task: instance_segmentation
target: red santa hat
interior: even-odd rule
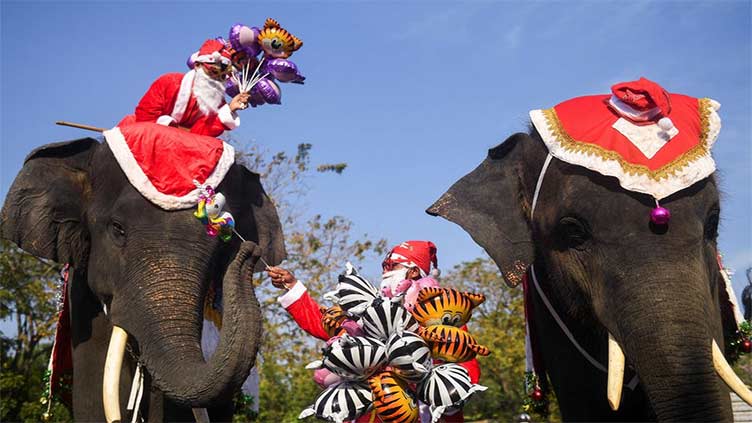
[[[671,112],[671,101],[669,93],[656,83],[641,76],[640,80],[615,84],[611,87],[612,95],[609,101],[610,107],[621,116],[636,122],[656,121],[660,128],[667,131],[673,128],[673,122],[667,117]]]
[[[204,42],[199,50],[194,57],[192,56],[193,61],[199,63],[207,63],[214,64],[221,63],[227,65],[231,65],[231,60],[232,52],[226,48],[225,44],[215,39],[209,39]]]
[[[389,268],[395,264],[401,264],[407,267],[416,267],[421,271],[421,275],[425,277],[430,273],[432,264],[435,270],[437,266],[437,247],[430,241],[414,241],[406,241],[394,247],[387,255],[382,265],[385,268]]]
[[[135,122],[119,126],[104,132],[105,139],[118,163],[129,181],[144,197],[154,204],[166,210],[176,210],[196,207],[202,190],[195,185],[209,185],[215,188],[219,185],[234,162],[234,150],[232,146],[216,138],[187,132],[180,129],[148,122]]]

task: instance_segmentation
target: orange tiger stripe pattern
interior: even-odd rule
[[[378,416],[382,422],[407,423],[414,423],[419,421],[419,409],[416,401],[409,392],[406,382],[396,377],[390,372],[386,371],[377,374],[369,379],[369,385],[373,394],[373,406]]]
[[[277,21],[271,18],[267,18],[263,28],[260,32],[257,40],[260,45],[266,54],[272,57],[279,58],[288,58],[294,52],[301,48],[303,43],[300,39],[293,35],[285,29],[281,27]]]
[[[467,361],[473,359],[476,355],[486,356],[490,354],[490,350],[486,347],[477,343],[477,342],[471,334],[459,328],[452,326],[438,325],[426,327],[420,327],[418,333],[429,345],[433,358],[456,363]]]
[[[345,313],[339,305],[334,305],[328,308],[324,307],[320,307],[319,310],[322,315],[322,325],[327,334],[331,337],[333,337],[339,334],[341,325],[347,317]]]
[[[425,287],[419,292],[416,304],[412,312],[413,315],[420,325],[424,326],[443,325],[460,327],[466,324],[471,316],[472,309],[476,307],[485,301],[485,296],[481,294],[462,292],[455,289],[449,288]]]

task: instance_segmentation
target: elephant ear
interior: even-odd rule
[[[277,265],[286,258],[286,251],[281,223],[274,203],[264,190],[260,180],[260,176],[241,165],[242,181],[246,199],[250,200],[255,228],[257,243],[263,250],[262,259],[271,266]],[[254,271],[259,272],[264,270],[265,265],[259,260]]]
[[[60,263],[70,263],[78,267],[85,263],[89,249],[89,236],[84,224],[85,205],[91,189],[89,177],[89,165],[91,156],[99,144],[95,139],[86,138],[72,141],[49,144],[36,149],[27,157],[21,170],[15,179],[6,197],[0,216],[0,236],[15,243],[22,249],[36,256],[53,260]]]
[[[425,212],[431,215],[440,216],[461,226],[490,256],[498,266],[506,283],[513,288],[521,282],[527,268],[533,261],[534,251],[531,233],[525,214],[524,197],[522,190],[522,166],[526,163],[525,156],[526,144],[531,145],[535,141],[527,134],[519,133],[511,136],[501,144],[489,150],[488,157],[474,170],[459,180]]]

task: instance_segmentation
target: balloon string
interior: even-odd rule
[[[239,234],[235,228],[232,228],[233,232],[237,235],[242,242],[246,242],[242,235]],[[267,268],[272,267],[261,257],[259,257],[259,258],[263,265]]]

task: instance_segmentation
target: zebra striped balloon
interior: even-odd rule
[[[418,386],[418,398],[424,403],[429,404],[432,416],[434,422],[439,420],[444,413],[450,409],[462,407],[468,398],[474,393],[486,390],[487,387],[471,383],[468,371],[460,365],[453,363],[447,363],[433,368],[429,374]]]
[[[348,262],[346,265],[346,272],[339,276],[338,284],[335,290],[325,294],[324,298],[334,302],[349,314],[359,316],[378,295],[378,290],[367,280],[359,275],[354,267]]]
[[[366,413],[372,405],[373,398],[372,393],[368,385],[362,382],[342,382],[326,389],[319,395],[313,404],[301,412],[298,418],[301,419],[315,415],[317,418],[332,422],[341,423],[353,420]]]
[[[323,350],[323,360],[319,362],[313,362],[308,368],[323,367],[346,379],[353,380],[365,380],[386,363],[386,352],[385,345],[380,340],[367,337],[354,337],[347,335],[343,335]]]
[[[419,336],[412,332],[395,333],[391,335],[386,344],[388,365],[392,367],[392,372],[401,378],[410,382],[418,382],[423,379],[432,367],[433,362],[429,348],[425,341]]]
[[[372,302],[365,310],[359,322],[363,328],[364,332],[368,335],[385,341],[392,334],[401,330],[414,331],[418,330],[418,323],[413,317],[401,304],[398,300],[393,300],[379,297]]]

